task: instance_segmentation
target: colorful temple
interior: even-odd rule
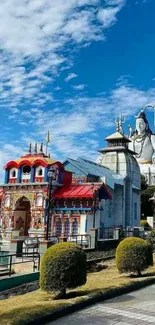
[[[4,166],[5,172],[5,182],[1,187],[1,213],[0,222],[2,237],[4,241],[10,241],[13,237],[24,236],[38,236],[42,237],[45,236],[47,224],[47,210],[49,195],[49,186],[48,171],[52,166],[55,171],[55,176],[52,182],[52,210],[50,214],[49,235],[61,237],[78,234],[85,234],[93,225],[93,214],[92,209],[95,190],[98,190],[97,196],[98,200],[97,205],[102,198],[111,200],[111,196],[103,182],[94,183],[76,184],[72,181],[72,172],[65,170],[64,166],[61,162],[53,160],[43,152],[43,144],[38,151],[36,143],[33,153],[30,145],[28,154],[24,155],[20,159],[10,161]],[[95,226],[100,227],[100,219],[96,218]]]
[[[0,225],[3,242],[9,243],[14,238],[29,236],[32,237],[45,237],[47,233],[51,236],[55,236],[63,238],[71,238],[77,235],[85,235],[90,233],[91,229],[116,228],[130,228],[139,227],[140,221],[140,171],[139,166],[135,158],[135,152],[129,149],[130,140],[124,134],[121,125],[121,121],[118,122],[116,132],[107,138],[107,147],[99,150],[100,154],[96,163],[85,158],[71,159],[67,159],[64,163],[51,159],[43,149],[43,144],[41,144],[39,150],[36,143],[33,152],[30,144],[28,153],[17,160],[10,161],[4,166],[5,172],[5,182],[1,187],[0,197],[1,201],[1,206]],[[49,172],[52,168],[54,172],[54,176],[50,184]]]

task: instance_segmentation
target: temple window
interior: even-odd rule
[[[16,176],[16,170],[15,169],[11,170],[11,174],[10,172],[11,176],[10,174],[11,178],[15,178]]]
[[[69,220],[66,220],[64,223],[64,233],[65,237],[68,237],[70,232],[70,224]]]
[[[42,195],[38,195],[36,201],[36,206],[41,207],[43,204],[43,199]]]
[[[59,237],[61,236],[62,228],[62,221],[60,220],[59,219],[56,223],[56,236]]]
[[[72,224],[72,233],[73,235],[77,235],[78,233],[78,221],[76,220],[74,220]]]
[[[31,167],[29,165],[25,165],[24,167],[23,165],[23,171],[22,169],[23,174],[30,174],[31,170]]]
[[[38,176],[42,176],[43,175],[43,171],[41,167],[38,171]]]

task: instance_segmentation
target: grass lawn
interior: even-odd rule
[[[123,287],[130,284],[138,281],[142,281],[153,276],[155,277],[155,265],[143,273],[143,277],[137,278],[119,274],[116,268],[114,260],[103,263],[107,267],[100,272],[94,273],[90,273],[87,278],[87,282],[84,286],[80,287],[75,290],[69,292],[66,300],[52,300],[52,298],[49,294],[45,293],[40,290],[23,295],[14,297],[4,300],[0,300],[0,324],[7,325],[12,325],[27,324],[30,320],[34,319],[38,316],[47,314],[51,312],[64,306],[68,306],[75,303],[86,299],[91,296],[95,295],[100,292],[107,292],[107,291],[117,287]]]

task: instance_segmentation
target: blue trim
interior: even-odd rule
[[[53,210],[58,211],[91,211],[91,208],[64,208],[58,207],[60,208],[56,208]]]
[[[34,182],[34,177],[35,171],[34,167],[31,167],[31,176],[30,181],[33,182]]]
[[[45,167],[44,180],[46,183],[48,180],[48,169],[49,168]]]
[[[9,172],[7,168],[5,171],[5,178],[4,183],[7,184],[8,182],[8,180]]]
[[[21,183],[21,166],[18,170],[17,181],[17,183]]]

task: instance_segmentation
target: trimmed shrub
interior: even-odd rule
[[[155,230],[154,229],[150,231],[147,235],[146,239],[151,245],[154,252],[155,250]]]
[[[126,273],[131,272],[136,273],[140,276],[142,271],[153,265],[153,258],[152,247],[146,240],[139,238],[134,237],[130,237],[125,239],[118,245],[116,252],[116,263],[117,267],[120,272],[121,273],[125,272]]]
[[[40,277],[40,286],[42,290],[53,293],[58,294],[58,296],[62,298],[65,297],[67,287],[68,288],[75,288],[82,285],[86,283],[86,255],[84,251],[77,245],[73,243],[59,243],[52,246],[46,250],[44,254],[41,262]]]

